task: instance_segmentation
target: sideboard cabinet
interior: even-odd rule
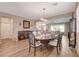
[[[29,38],[28,37],[28,31],[18,31],[18,40],[21,40]]]

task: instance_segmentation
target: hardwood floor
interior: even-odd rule
[[[0,56],[3,57],[33,57],[34,56],[33,53],[33,48],[32,48],[30,53],[29,54],[28,47],[28,40],[20,40],[16,42],[14,41],[11,40],[13,39],[5,39],[1,41],[0,46]],[[36,57],[65,57],[63,56],[67,57],[65,56],[70,57],[74,57],[78,56],[76,51],[77,50],[73,48],[69,48],[68,45],[68,41],[67,37],[63,36],[62,43],[62,49],[60,54],[58,56],[57,53],[56,48],[52,48],[48,47],[50,48],[48,49],[43,48],[42,52],[41,49],[37,48],[36,55]]]

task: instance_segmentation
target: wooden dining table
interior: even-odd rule
[[[42,43],[46,48],[48,45],[49,41],[54,40],[57,36],[49,34],[50,33],[45,33],[47,34],[36,35],[35,38],[36,41],[40,41],[40,43]]]

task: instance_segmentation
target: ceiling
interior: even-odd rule
[[[21,16],[29,19],[37,20],[43,17],[46,17],[46,18],[49,17],[55,16],[58,15],[67,13],[72,12],[74,11],[76,6],[76,2],[57,2],[57,5],[54,5],[55,2],[0,2],[0,12],[4,12],[12,14],[17,16]],[[47,9],[44,11],[44,13],[43,12],[43,8]],[[42,15],[44,14],[45,15],[44,16]]]

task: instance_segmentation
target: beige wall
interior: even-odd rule
[[[65,28],[64,29],[66,36],[68,34],[69,30],[69,22],[65,22],[61,23],[57,23],[60,24],[64,24]],[[51,24],[47,25],[48,27],[48,29],[50,29],[50,25],[53,25]]]
[[[25,18],[13,15],[6,13],[0,12],[0,15],[1,17],[4,16],[13,18],[13,22],[12,31],[12,38],[17,40],[18,36],[18,31],[27,30],[28,30],[30,29],[23,29],[23,20],[27,20],[29,19],[27,19]],[[29,20],[31,22],[30,24],[31,24],[30,30],[31,30],[35,29],[34,28],[34,24],[35,25],[34,21]],[[18,24],[21,23],[21,26]]]
[[[79,48],[79,36],[78,38],[79,34],[78,35],[79,31],[79,26],[78,28],[79,22],[79,5],[77,8],[77,13],[76,11],[77,15],[77,35],[76,40],[77,38],[76,43],[76,45],[77,43],[76,48],[79,56],[79,50],[78,52]]]
[[[79,6],[78,4],[76,11],[76,15],[77,21],[75,22],[77,22],[76,26],[77,24],[77,30],[76,28],[77,33],[76,40],[76,47],[78,55],[79,57]]]
[[[21,18],[12,18],[14,19],[13,24],[13,33],[14,39],[17,39],[18,35],[18,31],[31,30],[35,29],[34,28],[34,24],[35,25],[34,21],[30,21],[30,29],[24,29],[23,26],[23,19]],[[21,23],[21,26],[18,24]]]
[[[0,39],[1,37],[1,29],[0,30]],[[1,28],[1,24],[0,23],[0,28]],[[0,21],[1,23],[1,18]]]
[[[69,29],[69,22],[65,23],[65,34],[68,35]]]

